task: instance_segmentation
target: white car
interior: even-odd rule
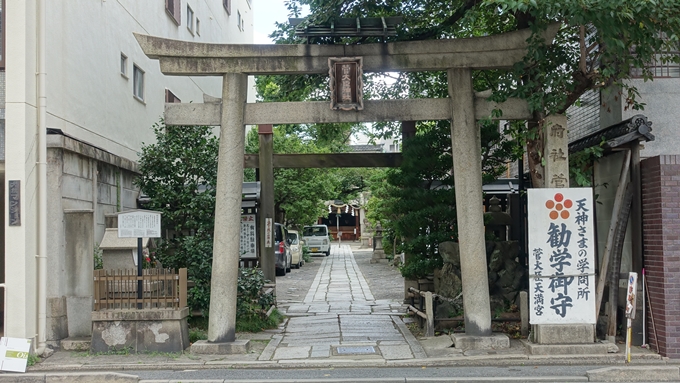
[[[310,253],[322,253],[329,257],[331,246],[329,232],[327,225],[312,225],[310,226],[304,226],[303,231],[303,236],[304,246],[308,251]]]
[[[304,263],[302,255],[302,250],[298,231],[290,230],[288,233],[288,239],[290,240],[291,258],[291,264],[293,268],[299,269]]]

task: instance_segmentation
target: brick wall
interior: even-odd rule
[[[663,155],[646,159],[641,162],[642,183],[643,239],[645,276],[649,291],[649,298],[653,312],[654,325],[653,327],[649,313],[647,320],[647,339],[653,349],[658,349],[661,355],[673,358],[680,358],[680,296],[680,155]],[[656,329],[656,338],[653,334]]]

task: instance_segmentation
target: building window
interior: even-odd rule
[[[140,101],[144,102],[144,78],[145,72],[138,67],[137,65],[133,65],[133,93],[134,97]]]
[[[228,15],[231,15],[231,0],[223,0],[223,5]]]
[[[680,77],[680,49],[680,44],[676,43],[667,45],[670,45],[660,53],[655,54],[653,59],[647,64],[645,69],[649,70],[652,77],[657,78],[676,78]],[[636,78],[640,78],[644,77],[644,72],[642,68],[631,68],[631,77]],[[667,43],[669,39],[665,33],[661,36]]]
[[[128,78],[127,65],[127,61],[128,59],[126,55],[122,53],[121,52],[120,61],[120,72],[123,77]]]
[[[243,26],[242,19],[240,11],[237,11],[237,25],[239,29],[239,30],[243,31]]]
[[[190,6],[188,4],[187,7],[187,26],[188,30],[192,33],[192,36],[194,33],[194,13]]]
[[[680,56],[680,51],[672,51],[666,54],[656,54],[655,57],[647,67],[653,78],[676,78],[680,77],[680,63],[669,61],[669,55]],[[636,78],[643,78],[643,68],[631,68],[631,77]]]
[[[6,21],[5,14],[5,0],[1,0],[0,3],[0,69],[5,69],[5,19]]]
[[[196,20],[196,34],[200,36],[200,21],[197,17]]]
[[[181,25],[181,0],[166,0],[165,3],[166,7],[166,11],[172,18],[177,25]]]
[[[165,103],[181,103],[181,101],[173,92],[166,88],[165,91]]]

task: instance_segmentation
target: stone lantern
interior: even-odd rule
[[[387,263],[388,261],[385,253],[383,249],[382,241],[383,235],[383,230],[380,224],[378,224],[375,229],[375,234],[373,238],[374,248],[372,258],[369,263]]]

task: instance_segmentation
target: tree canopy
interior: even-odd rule
[[[653,77],[647,65],[652,62],[680,62],[677,52],[680,33],[680,2],[673,0],[565,0],[561,1],[511,0],[291,0],[286,2],[292,15],[299,15],[303,5],[311,10],[306,22],[313,24],[326,24],[338,17],[364,17],[403,16],[403,22],[397,26],[397,36],[388,39],[394,41],[460,38],[497,34],[525,28],[540,30],[550,23],[559,22],[562,27],[550,46],[536,35],[529,40],[530,48],[525,59],[506,71],[474,71],[475,90],[492,89],[491,98],[500,101],[512,96],[526,99],[535,115],[534,122],[527,129],[518,124],[516,134],[520,145],[527,145],[534,186],[542,186],[542,138],[539,127],[545,115],[564,112],[588,90],[607,89],[623,99],[627,107],[637,109],[644,107],[636,88],[630,84],[631,68],[636,68],[637,75],[647,80]],[[368,75],[366,97],[404,97],[412,87],[419,85],[435,86],[442,76],[432,73],[397,73],[393,82],[372,81]],[[323,96],[322,76],[286,77],[279,87],[283,92]],[[294,37],[292,27],[284,23],[270,36],[278,43],[304,43],[302,39]],[[377,38],[315,38],[312,42],[318,44],[338,44],[378,42]],[[395,135],[395,124],[378,124],[381,136]],[[420,95],[428,94],[420,86]]]

